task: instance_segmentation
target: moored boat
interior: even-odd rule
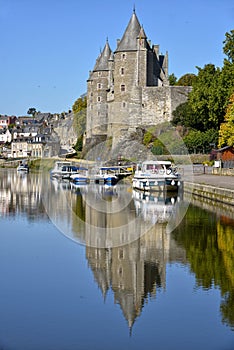
[[[74,182],[75,183],[84,183],[86,184],[90,182],[90,179],[88,173],[88,169],[83,167],[78,167],[76,172],[75,173],[70,175],[70,180]]]
[[[22,162],[18,165],[17,170],[17,172],[24,173],[28,173],[29,171],[29,167],[27,163],[23,162]]]
[[[62,169],[63,167],[67,166],[71,166],[72,164],[71,162],[67,161],[56,161],[54,167],[51,171],[50,173],[51,177],[53,177],[57,178],[61,177]]]
[[[152,160],[150,161],[146,161],[140,164],[137,164],[136,170],[132,182],[133,188],[144,191],[178,191],[178,189],[182,188],[182,182],[180,174],[177,172],[177,168],[173,167],[171,161],[156,161]]]

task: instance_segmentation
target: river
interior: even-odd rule
[[[146,195],[132,191],[131,186],[120,182],[115,188],[98,185],[75,186],[68,182],[51,181],[47,174],[17,174],[16,170],[0,169],[0,277],[0,350],[97,350],[109,349],[212,350],[234,350],[234,220],[231,208],[221,211],[214,206],[209,209],[181,193],[177,195]]]

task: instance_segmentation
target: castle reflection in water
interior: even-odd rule
[[[223,298],[220,307],[222,322],[234,327],[233,305],[234,301],[233,289],[234,283],[233,272],[234,212],[231,208],[215,207],[213,202],[209,204],[205,199],[199,202],[198,198],[192,198],[193,205],[186,207],[188,200],[175,196],[166,197],[161,194],[157,196],[148,195],[143,193],[133,192],[131,186],[119,184],[115,187],[107,187],[99,185],[92,185],[77,187],[68,182],[53,182],[47,174],[17,174],[15,170],[2,170],[0,172],[0,218],[12,217],[13,226],[17,228],[22,218],[34,223],[52,221],[60,231],[64,235],[84,246],[89,267],[104,299],[109,291],[113,294],[115,302],[119,304],[130,330],[136,319],[141,313],[145,303],[149,300],[156,298],[157,292],[166,291],[166,272],[167,264],[181,264],[189,266],[190,273],[195,275],[196,285],[209,289],[214,285],[219,287]],[[182,221],[181,213],[185,212],[189,209]]]
[[[163,290],[166,286],[166,263],[174,261],[185,262],[185,252],[183,248],[178,247],[167,231],[167,224],[178,202],[178,198],[172,196],[171,198],[147,196],[137,193],[132,193],[131,186],[121,185],[114,187],[105,187],[100,185],[77,187],[68,182],[52,182],[48,176],[30,174],[25,176],[9,170],[1,173],[0,192],[0,206],[1,216],[16,215],[26,215],[29,220],[52,220],[62,233],[85,246],[88,265],[101,292],[104,300],[109,289],[113,291],[115,302],[119,304],[130,329],[136,319],[140,314],[145,302],[150,298],[155,298],[157,290]]]

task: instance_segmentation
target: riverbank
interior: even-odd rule
[[[194,175],[192,180],[188,181],[184,180],[184,191],[188,193],[192,193],[195,197],[202,197],[211,203],[217,202],[222,203],[226,205],[230,205],[234,206],[234,176],[214,175],[208,175],[204,174],[202,175]]]

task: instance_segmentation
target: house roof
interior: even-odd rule
[[[139,36],[141,30],[141,26],[137,17],[134,11],[126,29],[122,38],[120,41],[116,50],[116,52],[127,51],[133,51],[137,50],[137,39]]]
[[[108,63],[108,61],[110,57],[112,52],[109,45],[108,40],[107,40],[104,48],[99,57],[98,57],[93,71],[105,71],[109,70]]]
[[[228,149],[232,149],[234,147],[232,146],[226,146],[219,149],[216,149],[216,152],[222,152]]]

